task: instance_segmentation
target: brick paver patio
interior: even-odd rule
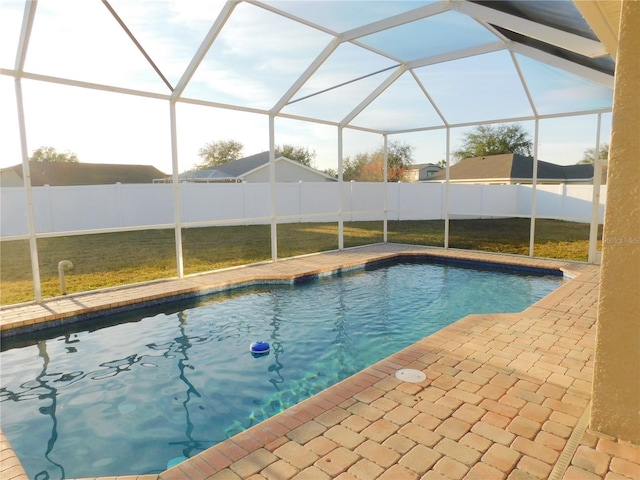
[[[160,474],[119,477],[126,480],[329,479],[352,480],[463,479],[640,480],[640,447],[587,429],[592,379],[599,266],[522,257],[385,244],[303,257],[152,284],[54,299],[41,305],[28,305],[2,309],[1,330],[54,321],[106,308],[123,307],[137,301],[156,302],[170,295],[215,291],[239,282],[285,279],[336,270],[398,255],[434,255],[464,261],[494,262],[559,270],[573,278],[522,313],[471,315],[285,411]],[[27,479],[4,434],[0,437],[1,479]],[[419,383],[398,379],[395,374],[399,369],[417,369],[427,376]]]

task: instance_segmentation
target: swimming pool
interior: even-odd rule
[[[176,304],[172,310],[139,311],[104,322],[93,332],[68,330],[27,343],[18,338],[3,342],[1,403],[2,427],[31,478],[70,478],[162,472],[170,461],[195,454],[313,394],[470,313],[520,311],[560,285],[562,277],[519,275],[492,270],[475,270],[448,265],[407,263],[313,281],[302,285],[251,288],[220,294],[198,302]],[[250,342],[261,339],[271,342],[271,352],[264,357],[253,357],[248,350]]]

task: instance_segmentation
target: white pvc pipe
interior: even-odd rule
[[[60,286],[62,295],[66,295],[67,291],[66,292],[65,272],[65,268],[73,268],[73,263],[68,260],[63,260],[58,263],[58,269]]]

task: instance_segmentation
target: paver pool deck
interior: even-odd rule
[[[216,291],[247,282],[291,281],[296,278],[330,272],[404,255],[427,255],[462,262],[484,262],[564,271],[569,281],[521,313],[470,315],[322,392],[160,474],[107,477],[132,480],[338,479],[342,480],[465,479],[640,480],[640,447],[588,429],[593,367],[600,267],[579,263],[516,256],[392,244],[380,244],[334,252],[329,252],[170,280],[51,299],[41,304],[24,304],[0,309],[2,334],[46,322],[58,322],[107,310],[161,302],[168,298]],[[4,434],[0,431],[0,480],[28,479]],[[400,368],[421,370],[427,378],[419,383],[400,380],[395,375]]]

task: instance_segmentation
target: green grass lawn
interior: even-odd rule
[[[60,295],[57,263],[69,259],[74,265],[66,274],[67,293],[72,293],[177,276],[174,230],[145,230],[147,231],[112,233],[41,239],[37,240],[42,290],[44,298]],[[270,225],[247,226],[215,227],[185,229],[182,233],[184,267],[185,275],[271,259]],[[526,219],[493,219],[489,220],[450,220],[449,247],[455,248],[528,255],[530,222]],[[538,219],[536,223],[536,239],[534,255],[538,257],[587,261],[589,225],[569,222]],[[28,241],[6,241],[0,244],[0,304],[5,305],[34,300]],[[278,250],[280,258],[338,249],[338,223],[294,223],[278,225]],[[430,221],[388,221],[388,242],[443,247],[444,220]],[[347,222],[344,227],[344,246],[348,247],[383,242],[383,222]]]

